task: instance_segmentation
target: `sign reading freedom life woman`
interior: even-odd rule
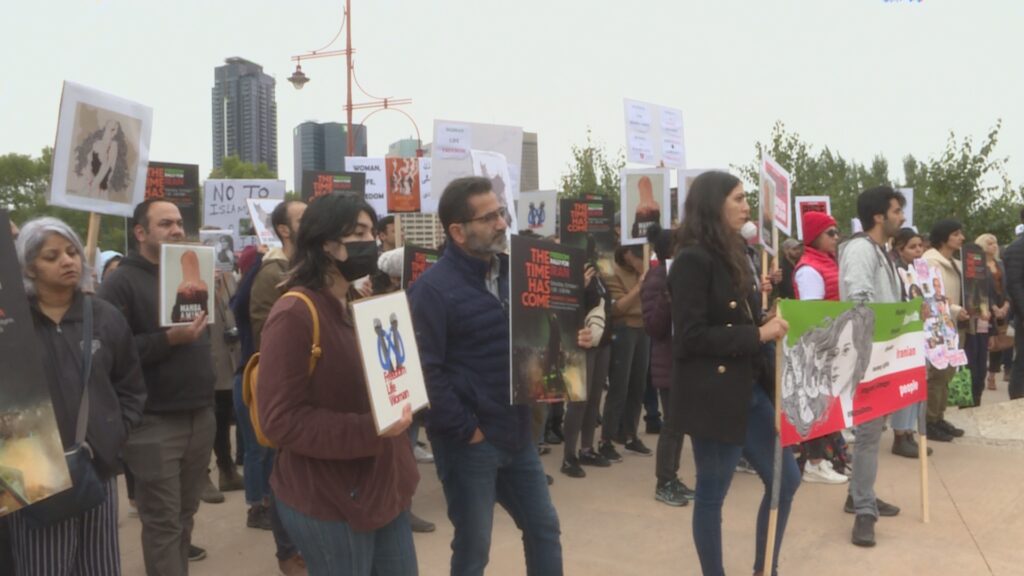
[[[919,302],[859,305],[845,302],[783,300],[780,304],[781,314],[789,324],[781,371],[782,445],[787,446],[819,437],[875,419],[927,398],[925,340]]]

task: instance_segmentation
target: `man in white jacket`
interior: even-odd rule
[[[858,217],[865,232],[854,237],[840,247],[839,264],[840,299],[844,301],[889,303],[902,301],[900,284],[894,264],[887,251],[887,245],[900,229],[904,221],[903,208],[906,201],[902,195],[886,185],[862,191],[857,202]],[[852,535],[853,544],[866,547],[875,546],[874,524],[879,516],[896,516],[900,509],[877,498],[874,489],[877,474],[879,445],[884,423],[884,417],[860,424],[856,428],[856,442],[854,446],[854,469],[844,510],[856,514]]]

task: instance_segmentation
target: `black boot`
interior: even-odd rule
[[[916,445],[912,445],[911,434],[895,434],[892,449],[892,453],[899,456],[915,459],[919,457]]]
[[[910,432],[905,435],[906,440],[912,447],[915,453],[919,453],[919,445],[915,437],[913,432]],[[933,451],[932,447],[928,447],[927,450],[928,457],[932,455]]]
[[[874,528],[876,520],[874,516],[868,514],[856,515],[855,523],[852,532],[852,543],[858,546],[865,547],[871,547],[875,546],[875,537]]]

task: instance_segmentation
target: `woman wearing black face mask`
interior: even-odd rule
[[[408,511],[419,477],[406,430],[412,421],[407,408],[400,423],[381,436],[377,436],[364,378],[355,330],[349,314],[347,296],[351,283],[376,271],[377,249],[373,234],[377,219],[372,208],[359,198],[332,195],[319,198],[314,207],[303,216],[284,296],[275,304],[261,333],[258,411],[264,433],[279,449],[271,480],[280,519],[301,553],[311,574],[416,575],[417,567]],[[315,369],[309,374],[314,325],[312,313],[318,318],[320,343]]]

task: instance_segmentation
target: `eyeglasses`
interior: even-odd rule
[[[830,228],[824,232],[826,235],[832,238],[838,237],[840,234],[839,230],[835,228]]]
[[[467,223],[479,221],[488,224],[495,224],[500,219],[505,220],[508,214],[506,207],[501,207],[494,211],[481,216],[465,220],[461,223]]]

